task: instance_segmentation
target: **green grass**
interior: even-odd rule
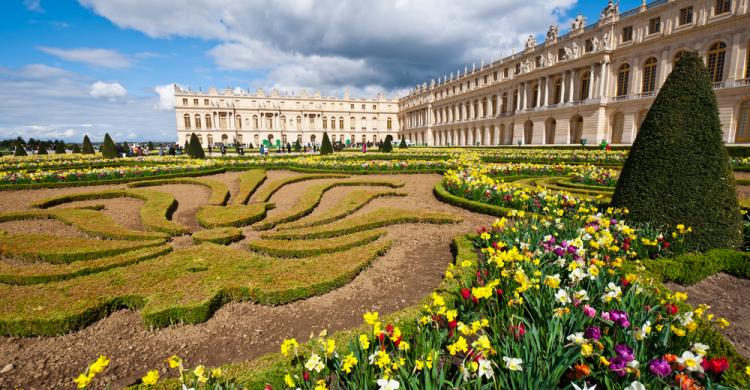
[[[397,188],[403,186],[403,182],[398,181],[374,180],[355,180],[318,183],[311,184],[305,189],[300,198],[293,206],[274,216],[260,222],[253,227],[257,230],[270,230],[278,224],[297,220],[311,213],[319,204],[324,193],[333,188],[340,186],[384,186],[393,188]]]
[[[156,191],[140,189],[132,189],[128,190],[111,190],[64,195],[48,198],[32,203],[31,207],[44,209],[63,204],[79,201],[110,199],[126,197],[138,199],[146,201],[140,210],[140,214],[143,225],[147,230],[166,233],[170,235],[177,235],[184,234],[189,232],[188,228],[170,220],[173,212],[177,209],[177,203],[173,196],[169,194]]]
[[[66,264],[33,263],[11,264],[0,261],[0,283],[22,285],[46,283],[74,278],[99,272],[118,267],[123,267],[160,256],[168,253],[173,249],[168,244],[140,249],[109,257],[104,257],[91,260],[76,261]]]
[[[437,183],[433,189],[433,193],[437,199],[445,203],[468,210],[473,212],[501,217],[505,217],[516,210],[513,209],[472,200],[452,194],[445,188],[444,181],[442,180]],[[526,218],[531,218],[538,217],[538,214],[528,212],[524,214]]]
[[[273,208],[273,203],[252,203],[247,205],[214,206],[208,205],[200,207],[196,214],[196,220],[202,226],[207,228],[226,227],[239,227],[249,225],[265,218],[267,210]]]
[[[241,229],[234,227],[224,227],[222,228],[218,228],[199,231],[192,234],[193,241],[197,244],[204,242],[208,242],[221,245],[225,245],[233,242],[243,240],[243,235]]]
[[[388,207],[377,209],[365,214],[351,216],[339,221],[324,225],[263,234],[260,237],[265,239],[288,240],[324,238],[336,237],[365,230],[373,229],[396,224],[413,223],[434,223],[438,224],[459,223],[462,219],[446,213],[441,213],[418,210],[413,211]]]
[[[302,174],[298,175],[294,175],[289,177],[267,181],[250,197],[250,201],[255,203],[262,202],[267,202],[274,193],[284,186],[298,182],[317,179],[336,178],[345,178],[349,177],[348,175],[336,174]]]
[[[129,182],[128,187],[135,188],[175,184],[199,185],[211,189],[211,194],[207,204],[214,205],[225,205],[230,195],[228,187],[223,183],[219,181],[205,178],[191,178],[180,178],[157,180],[142,181],[130,183]]]
[[[329,253],[339,252],[370,243],[385,235],[386,230],[376,230],[359,232],[334,238],[315,239],[307,240],[266,240],[260,239],[249,241],[248,248],[254,251],[276,257],[286,257],[297,258],[306,257]]]
[[[141,241],[111,240],[102,240],[89,238],[71,237],[62,237],[44,234],[16,234],[0,231],[0,254],[27,260],[37,260],[55,264],[71,263],[76,261],[89,260],[121,254],[128,251],[163,244],[165,240]]]
[[[370,189],[355,189],[346,194],[338,203],[312,217],[302,220],[279,225],[276,227],[280,230],[286,230],[296,228],[316,226],[328,223],[345,217],[357,211],[373,200],[380,197],[397,196],[406,196],[407,194],[395,191]]]
[[[44,219],[54,219],[74,227],[80,231],[89,235],[102,238],[129,240],[142,240],[165,239],[169,236],[165,233],[153,232],[144,232],[125,228],[118,224],[110,216],[94,210],[81,208],[75,209],[59,208],[57,209],[42,210],[34,209],[0,214],[0,222],[23,220]]]
[[[253,170],[249,170],[239,175],[239,193],[232,199],[232,204],[237,206],[246,204],[251,196],[266,180],[266,170],[255,169]]]
[[[173,252],[165,256],[131,265],[73,279],[31,286],[0,285],[0,331],[1,335],[31,336],[40,335],[59,335],[82,328],[114,311],[124,308],[139,309],[146,326],[161,327],[177,323],[197,323],[205,321],[222,305],[231,301],[252,301],[260,304],[277,305],[324,293],[347,283],[376,258],[386,252],[391,245],[389,241],[379,240],[370,244],[343,252],[301,259],[274,259],[223,246],[207,243]]]

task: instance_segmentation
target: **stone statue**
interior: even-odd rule
[[[547,52],[547,63],[548,65],[552,65],[554,61],[554,57],[553,53],[549,52],[548,54]]]
[[[547,64],[547,57],[546,55],[542,55],[541,54],[539,63],[542,68],[546,66]]]
[[[529,35],[525,45],[525,49],[528,50],[533,49],[536,45],[536,41],[534,36],[533,35]]]
[[[572,49],[568,47],[565,47],[564,50],[564,59],[567,60],[572,59]]]
[[[529,60],[527,58],[526,61],[523,62],[521,66],[521,73],[526,73],[530,72],[531,68],[531,64]]]
[[[603,10],[601,15],[601,19],[604,19],[609,18],[617,14],[618,12],[619,4],[617,5],[614,4],[613,0],[609,0],[607,5]]]
[[[572,30],[574,31],[582,29],[585,27],[585,19],[583,15],[579,14],[572,22],[571,29]]]
[[[555,25],[550,25],[549,29],[546,35],[546,42],[555,41],[558,37],[559,31],[559,27]]]
[[[611,48],[610,36],[609,32],[605,32],[602,39],[602,48],[605,50],[610,50]]]
[[[579,52],[579,48],[577,44],[578,43],[573,42],[572,45],[571,52],[572,50],[572,57],[569,59],[574,59],[578,58]]]
[[[597,37],[593,36],[595,37],[592,37],[592,48],[594,52],[599,51],[600,49],[600,43]]]

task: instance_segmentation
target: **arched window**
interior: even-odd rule
[[[378,129],[378,119],[375,117],[373,117],[372,120],[372,129],[373,131],[377,131]]]
[[[654,92],[655,88],[657,67],[657,60],[654,56],[645,61],[643,68],[643,74],[642,93],[650,93]]]
[[[322,119],[322,128],[325,130],[329,129],[328,128],[328,118],[324,116]]]
[[[583,118],[579,115],[575,115],[570,121],[570,144],[578,144],[582,141],[583,123]]]
[[[506,91],[504,94],[503,92],[502,101],[501,112],[503,113],[507,112],[508,95]]]
[[[356,128],[355,117],[350,117],[350,130],[355,130]]]
[[[536,107],[537,100],[539,96],[539,87],[538,85],[534,85],[535,86],[532,88],[531,101],[530,103],[529,101],[529,105],[532,109]]]
[[[392,118],[387,118],[386,123],[386,129],[388,130],[392,130]]]
[[[194,120],[195,118],[195,128],[197,129],[201,129],[201,116],[198,114],[196,114]]]
[[[556,120],[553,118],[551,118],[546,121],[545,126],[546,124],[545,135],[545,144],[550,145],[555,143],[556,124]]]
[[[497,116],[497,108],[498,110],[497,103],[497,95],[493,95],[491,99],[492,110],[492,114],[490,114],[494,117]]]
[[[336,119],[335,117],[331,117],[330,123],[331,125],[331,129],[335,130],[336,128]]]
[[[242,120],[241,115],[235,115],[235,127],[236,129],[241,130],[242,128]]]
[[[221,136],[221,140],[222,144],[225,144],[225,146],[228,142],[228,135],[226,134],[222,134]]]
[[[707,54],[707,65],[710,79],[714,84],[723,81],[723,74],[726,52],[726,44],[723,42],[717,42],[710,47]]]
[[[253,125],[252,129],[254,130],[258,130],[259,128],[259,119],[257,115],[254,115],[253,118]]]
[[[747,101],[742,102],[740,106],[737,130],[735,136],[735,142],[750,142],[750,100],[745,100]]]
[[[283,114],[280,118],[281,131],[282,130],[284,130],[287,125],[286,120],[286,118]],[[290,123],[291,125],[291,120]]]
[[[582,101],[587,100],[589,97],[589,88],[591,75],[590,71],[588,71],[581,75],[579,94],[579,100]]]
[[[213,142],[213,136],[212,134],[208,134],[207,137],[207,142],[209,146],[212,146]]]
[[[211,116],[207,114],[206,116],[205,114],[205,122],[207,130],[212,128],[212,120]]]
[[[524,144],[528,145],[532,143],[533,137],[533,123],[531,120],[527,120],[524,124]]]
[[[302,130],[302,120],[301,116],[297,116],[296,121],[297,130]]]
[[[344,129],[344,119],[345,118],[341,117],[339,119],[339,129]]]
[[[203,145],[203,138],[202,134],[197,134],[197,137],[200,145]]]
[[[624,114],[618,111],[612,118],[612,127],[611,144],[618,144],[622,143],[622,139],[624,127]]]
[[[311,130],[315,129],[316,125],[315,124],[315,117],[314,115],[310,115],[308,118],[309,118],[309,129]]]
[[[184,114],[184,128],[187,129],[191,129],[191,124],[190,115],[188,114]]]
[[[558,104],[561,102],[562,94],[562,78],[557,78],[554,84],[554,95],[553,104]]]
[[[367,120],[364,116],[363,118],[362,116],[360,124],[361,128],[362,131],[366,131],[367,125]]]
[[[625,96],[628,94],[628,90],[630,70],[630,64],[624,64],[620,66],[618,71],[617,86],[617,91],[616,96]]]

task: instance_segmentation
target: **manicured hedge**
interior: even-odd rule
[[[276,192],[282,187],[290,184],[309,180],[333,178],[347,178],[347,175],[335,174],[305,174],[303,175],[297,175],[285,178],[266,181],[265,184],[250,197],[250,202],[267,202],[275,192]]]
[[[133,182],[128,184],[128,187],[134,188],[175,184],[181,184],[198,185],[210,188],[211,194],[207,204],[216,205],[225,205],[230,195],[228,187],[223,183],[219,181],[205,178],[176,178],[174,179],[161,179],[145,181]]]
[[[250,197],[266,180],[266,171],[261,169],[252,169],[254,170],[249,170],[239,175],[239,191],[233,199],[232,204],[235,205],[243,205],[247,203]]]
[[[509,213],[516,212],[516,210],[509,208],[498,206],[471,200],[451,194],[444,186],[444,181],[441,180],[434,186],[433,193],[438,200],[473,212],[501,217],[508,216]],[[536,215],[532,213],[528,212],[524,215],[530,218]]]
[[[234,227],[224,227],[199,231],[192,234],[193,241],[197,244],[208,242],[221,245],[226,245],[243,239],[243,235],[241,229]]]
[[[367,244],[376,240],[385,235],[386,230],[377,230],[373,231],[365,231],[337,237],[333,238],[305,240],[267,240],[263,239],[253,240],[248,243],[248,248],[254,251],[276,257],[284,257],[299,258],[344,251],[356,247]]]
[[[199,225],[207,228],[228,227],[242,227],[260,221],[266,217],[266,212],[274,207],[273,203],[251,203],[247,205],[239,205],[219,206],[209,205],[201,206],[196,214],[196,219]]]
[[[744,279],[750,279],[750,253],[724,249],[715,249],[702,253],[688,253],[672,259],[662,258],[651,260],[644,260],[646,267],[650,270],[659,274],[666,280],[686,285],[691,285],[699,282],[705,278],[717,273],[722,272]]]

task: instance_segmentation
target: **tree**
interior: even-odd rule
[[[407,149],[408,147],[407,145],[404,137],[402,137],[399,145],[399,149]]]
[[[150,141],[147,143],[147,147],[148,151],[150,151],[154,150],[154,145],[152,141]]]
[[[189,142],[188,146],[186,147],[186,151],[189,156],[193,158],[197,158],[201,159],[205,158],[205,154],[202,147],[200,141],[195,133],[192,133]]]
[[[94,154],[95,152],[88,135],[85,135],[83,139],[82,153],[85,154]]]
[[[24,146],[22,142],[16,142],[14,156],[27,156],[27,153]]]
[[[79,154],[81,153],[81,149],[78,145],[77,143],[73,143],[71,149],[73,154]]]
[[[295,152],[300,152],[302,148],[300,144],[299,140],[296,140],[293,147]]]
[[[115,144],[113,140],[108,133],[106,133],[103,142],[101,146],[101,153],[104,158],[117,158],[118,156],[116,151]]]
[[[62,141],[57,141],[55,147],[55,154],[65,154],[66,152],[66,147],[64,142]]]
[[[382,151],[386,153],[390,153],[393,149],[393,144],[392,146],[393,138],[391,134],[387,135],[384,142],[382,146]]]
[[[682,55],[661,89],[642,125],[621,172],[612,201],[613,206],[627,208],[630,212],[629,219],[662,227],[683,224],[695,231],[686,238],[690,249],[731,248],[738,246],[742,240],[742,227],[734,179],[727,150],[724,145],[716,98],[706,69],[698,53],[691,52]]]
[[[320,155],[325,155],[334,153],[333,152],[333,147],[328,135],[327,132],[324,132],[320,150]]]
[[[39,155],[48,155],[48,152],[46,147],[44,143],[40,143],[37,153]]]

